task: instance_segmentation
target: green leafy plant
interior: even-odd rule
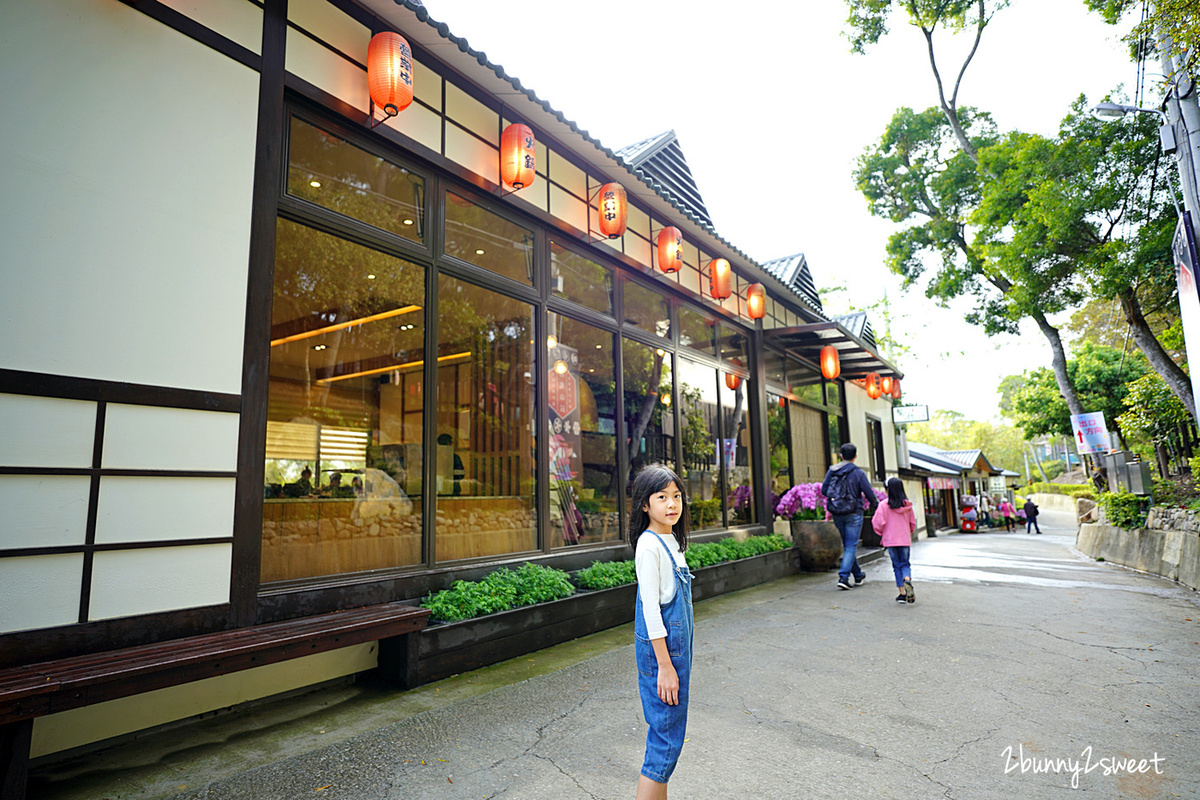
[[[1059,484],[1043,482],[1038,482],[1023,488],[1024,493],[1045,493],[1066,495],[1076,498],[1095,499],[1096,495],[1094,488],[1087,484]]]
[[[596,562],[576,574],[576,583],[583,588],[596,590],[611,588],[636,582],[635,566],[633,561],[619,561],[615,562]]]
[[[1127,492],[1109,492],[1101,495],[1098,502],[1104,511],[1107,522],[1117,527],[1132,530],[1141,528],[1145,525],[1149,502],[1147,498]]]
[[[694,529],[701,529],[710,526],[718,521],[721,511],[721,501],[719,497],[708,500],[695,500],[690,503],[691,524]]]
[[[782,535],[772,534],[767,536],[752,536],[744,542],[738,542],[731,537],[716,542],[695,544],[689,547],[684,556],[690,569],[695,569],[792,547]]]
[[[431,609],[434,621],[453,622],[533,604],[569,597],[576,591],[565,571],[526,563],[516,570],[499,568],[480,581],[456,581],[451,588],[437,592],[424,600],[422,606]]]

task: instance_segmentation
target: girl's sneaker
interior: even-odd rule
[[[900,604],[905,604],[907,601],[906,595],[903,592],[896,597],[896,602]]]
[[[904,592],[903,597],[907,603],[915,603],[915,593],[911,581],[905,579],[903,589]]]

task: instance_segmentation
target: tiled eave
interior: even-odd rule
[[[904,377],[894,365],[884,359],[863,341],[834,321],[824,321],[805,325],[771,329],[764,332],[766,342],[794,353],[814,363],[819,362],[819,352],[826,345],[833,345],[838,351],[841,368],[841,377],[852,380],[862,378],[872,371],[882,376]]]

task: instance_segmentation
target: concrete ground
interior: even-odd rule
[[[1045,512],[1041,536],[998,532],[945,535],[915,544],[911,555],[918,602],[899,606],[889,561],[878,558],[866,566],[868,582],[850,592],[835,589],[833,573],[796,576],[698,604],[689,739],[669,791],[674,798],[946,798],[966,800],[1063,798],[1077,791],[1090,798],[1200,797],[1200,759],[1196,743],[1200,719],[1200,601],[1195,591],[1073,553],[1074,521],[1070,514]],[[629,625],[405,693],[374,684],[342,685],[168,732],[68,763],[35,771],[31,798],[263,800],[287,799],[632,798],[646,735],[637,694]]]

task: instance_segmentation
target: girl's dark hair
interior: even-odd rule
[[[888,479],[886,483],[886,487],[888,498],[888,504],[891,509],[900,509],[908,499],[904,490],[903,484],[900,479],[894,477]]]
[[[639,536],[648,528],[650,521],[648,513],[643,509],[652,495],[666,488],[669,484],[674,483],[680,491],[682,508],[678,519],[672,529],[681,552],[687,550],[690,525],[690,511],[685,485],[671,469],[661,464],[650,464],[643,468],[634,479],[630,488],[630,511],[628,528],[631,545],[635,547]]]

